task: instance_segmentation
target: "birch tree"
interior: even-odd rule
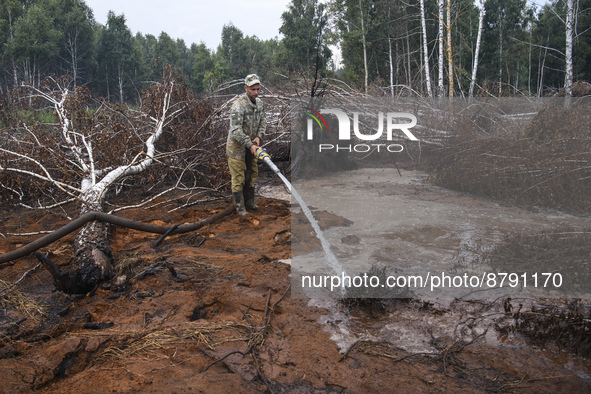
[[[55,25],[58,31],[63,33],[62,40],[60,44],[61,48],[59,56],[59,66],[62,72],[68,73],[72,77],[74,90],[80,81],[86,82],[92,68],[93,58],[93,26],[95,23],[91,9],[81,0],[55,0],[50,3],[51,12],[55,17]]]
[[[51,15],[47,11],[47,5],[41,2],[33,5],[28,8],[23,16],[14,22],[14,35],[9,44],[8,51],[15,62],[21,65],[22,75],[21,80],[25,83],[38,86],[40,82],[40,75],[42,65],[59,52],[59,43],[63,34],[54,27],[54,21]]]
[[[565,101],[567,106],[572,96],[573,76],[573,38],[574,4],[574,0],[566,0],[566,5],[567,5],[565,26],[566,28],[566,40],[565,63],[565,82],[564,87],[566,100]]]
[[[443,98],[444,94],[444,35],[444,0],[438,0],[438,17],[439,21],[438,44],[439,49],[438,64],[438,96]]]
[[[482,34],[483,28],[483,24],[485,12],[485,0],[479,0],[479,20],[477,38],[474,56],[472,73],[470,86],[469,91],[469,97],[472,98],[473,96],[474,88],[477,74],[479,57]]]
[[[424,0],[420,0],[421,18],[422,35],[424,62],[425,78],[427,89],[427,93],[429,97],[433,97],[431,86],[430,69],[429,64],[429,60],[428,45],[426,24]]]
[[[53,109],[57,122],[55,128],[47,124],[23,125],[24,129],[9,136],[0,145],[0,185],[21,200],[21,205],[26,205],[32,199],[27,188],[31,184],[39,184],[38,188],[44,190],[44,201],[54,200],[52,204],[39,204],[37,208],[53,207],[76,201],[80,204],[80,215],[93,211],[103,212],[105,199],[111,188],[124,178],[144,173],[153,164],[158,154],[156,147],[165,129],[186,107],[186,91],[169,70],[162,83],[154,86],[144,94],[143,103],[147,106],[133,116],[122,116],[122,108],[112,109],[104,103],[92,116],[86,111],[90,98],[83,88],[78,88],[77,95],[69,90],[65,79],[53,80],[41,87],[29,87],[34,99],[48,103]],[[111,262],[113,257],[107,237],[107,226],[100,222],[89,222],[79,232],[74,243],[74,254],[69,273],[70,293],[85,293],[111,274]]]

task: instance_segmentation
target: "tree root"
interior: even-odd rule
[[[34,255],[49,272],[54,279],[54,283],[57,289],[63,291],[67,291],[70,287],[70,279],[68,271],[62,271],[49,259],[40,252],[35,252]]]
[[[360,352],[373,356],[378,356],[387,358],[392,360],[393,363],[397,363],[413,357],[421,356],[430,357],[442,363],[444,374],[448,377],[448,364],[457,364],[455,357],[458,354],[468,346],[474,343],[486,335],[486,330],[485,332],[475,337],[471,340],[467,342],[461,339],[458,339],[449,345],[437,352],[422,352],[409,354],[401,357],[397,357],[389,352],[371,349],[387,346],[386,347],[391,349],[391,344],[386,342],[378,342],[370,340],[360,340],[354,343],[345,353],[341,358],[339,362],[349,357],[350,352],[355,349]]]
[[[262,372],[260,360],[258,354],[260,347],[264,344],[270,324],[271,317],[275,308],[284,298],[290,289],[289,285],[282,295],[276,302],[271,305],[270,303],[271,297],[271,289],[269,289],[265,306],[265,309],[262,320],[262,326],[258,327],[253,323],[247,313],[250,306],[246,311],[242,311],[245,319],[248,323],[250,329],[249,344],[247,348],[244,352],[237,350],[231,351],[223,356],[215,360],[204,368],[201,372],[205,372],[212,366],[224,360],[228,357],[234,354],[239,354],[245,357],[251,353],[257,374],[260,379],[267,387],[268,391],[272,393],[274,392],[272,383],[270,382]]]
[[[154,243],[153,247],[158,247],[162,241],[177,229],[180,225],[179,226],[178,224],[173,226],[168,230]]]

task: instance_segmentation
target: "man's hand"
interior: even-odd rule
[[[250,148],[251,153],[256,156],[256,152],[258,148],[259,150],[260,144],[261,142],[259,137],[257,137],[252,140],[252,145]]]

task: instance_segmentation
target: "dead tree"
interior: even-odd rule
[[[77,200],[80,204],[80,216],[92,211],[103,212],[105,197],[111,188],[124,178],[143,173],[154,163],[158,155],[157,144],[162,137],[166,126],[181,114],[187,105],[186,93],[170,69],[165,74],[162,82],[146,90],[140,110],[132,113],[120,106],[115,108],[104,102],[89,112],[90,98],[81,87],[74,91],[70,91],[65,80],[52,80],[38,88],[28,87],[35,101],[51,104],[57,122],[29,125],[5,135],[9,135],[0,145],[0,186],[21,201],[21,205],[30,204],[35,190],[40,190],[44,201],[54,200],[53,204],[38,204],[37,208],[45,208]],[[108,229],[106,224],[95,220],[83,226],[75,239],[74,253],[69,273],[70,293],[84,293],[95,287],[98,283],[111,275],[112,252],[108,240]],[[38,184],[37,189],[32,188],[30,184]]]

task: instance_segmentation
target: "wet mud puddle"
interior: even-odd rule
[[[425,173],[404,171],[401,176],[396,169],[363,169],[312,180],[296,180],[293,184],[307,204],[315,211],[326,211],[352,221],[352,225],[327,228],[324,233],[348,275],[365,273],[380,268],[389,275],[437,275],[461,276],[465,274],[481,276],[488,268],[478,264],[477,251],[492,247],[506,235],[515,232],[535,233],[540,231],[564,228],[588,228],[591,224],[588,219],[551,211],[533,212],[465,195],[428,184]],[[322,250],[292,256],[292,293],[295,297],[310,298],[309,304],[329,311],[321,320],[343,353],[359,340],[387,341],[408,352],[433,352],[435,338],[482,337],[488,344],[501,347],[521,346],[503,338],[492,328],[504,314],[501,297],[525,297],[522,293],[513,294],[496,291],[480,291],[472,287],[423,289],[406,294],[387,289],[373,295],[385,298],[411,298],[407,299],[377,301],[378,311],[355,312],[330,297],[324,289],[297,289],[303,275],[333,275],[325,266]],[[568,360],[583,378],[588,378],[589,364],[574,357]],[[527,294],[539,297],[553,297],[542,291]],[[298,213],[297,205],[292,202],[293,212]],[[483,304],[489,305],[483,313]]]
[[[506,235],[513,232],[534,233],[545,230],[565,228],[588,228],[591,224],[590,220],[557,212],[534,212],[476,198],[428,184],[424,173],[403,171],[401,177],[395,169],[362,169],[320,179],[295,181],[294,185],[308,205],[318,211],[326,211],[349,220],[351,225],[327,228],[325,235],[346,271],[352,274],[368,272],[374,267],[384,267],[389,274],[410,273],[421,275],[425,278],[427,273],[479,274],[483,267],[474,265],[475,251],[494,246]],[[326,272],[321,250],[314,253],[294,256],[294,260],[304,271],[321,273]],[[447,294],[442,287],[439,292],[422,292],[429,298],[466,296],[463,292],[453,291]],[[399,295],[379,294],[386,297]],[[297,206],[293,201],[292,205],[297,212]]]

